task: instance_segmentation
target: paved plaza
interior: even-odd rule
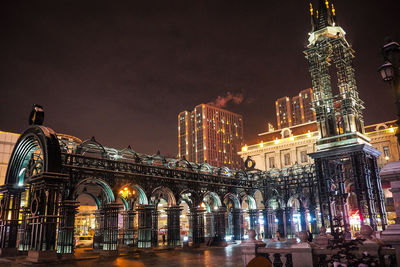
[[[224,267],[222,266],[234,267],[243,266],[239,245],[233,244],[224,248],[220,247],[191,249],[179,249],[154,252],[148,252],[140,254],[130,255],[125,255],[115,258],[101,258],[88,254],[88,257],[93,257],[90,259],[82,259],[71,262],[51,263],[39,266],[78,266],[87,267],[118,266],[122,267],[127,266],[132,267],[155,266],[193,267],[198,267],[202,266],[211,267]],[[29,265],[21,259],[17,261],[0,260],[0,266],[24,266]],[[77,254],[78,258],[83,258],[85,253],[78,249]],[[32,266],[38,266],[36,263]]]

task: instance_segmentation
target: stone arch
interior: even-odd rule
[[[125,206],[125,202],[127,203],[127,207],[128,209],[132,209],[135,204],[143,205],[147,205],[148,203],[148,199],[145,192],[142,187],[138,186],[140,185],[128,183],[120,187],[118,194],[125,201],[124,204]],[[124,191],[128,190],[131,194],[127,196],[125,196]]]
[[[257,209],[257,205],[255,200],[254,197],[248,194],[247,194],[242,197],[242,206],[242,207],[247,205],[244,205],[243,204],[245,202],[247,204],[249,210],[253,209]]]
[[[87,186],[94,186],[94,188],[98,187],[104,195],[105,197],[105,203],[111,203],[115,202],[115,197],[113,192],[110,186],[103,180],[99,178],[87,178],[85,179],[80,181],[74,188],[72,195],[73,199],[77,198],[79,194],[87,192]]]
[[[184,201],[192,208],[200,205],[201,204],[201,200],[199,200],[199,198],[198,194],[194,191],[189,189],[186,189],[179,193],[179,198],[178,202],[183,201]]]
[[[237,196],[232,193],[227,193],[224,197],[224,202],[225,206],[229,209],[229,202],[232,201],[233,207],[233,209],[239,209],[241,208],[241,204]]]
[[[211,211],[212,208],[218,208],[222,206],[222,203],[220,198],[217,193],[210,191],[206,193],[205,193],[202,199],[203,201],[207,206],[207,210],[210,211]]]
[[[25,177],[34,175],[43,172],[61,173],[61,152],[58,140],[55,132],[51,129],[47,127],[35,125],[27,129],[19,138],[12,152],[7,170],[5,181],[6,185],[24,184]],[[40,152],[40,156],[35,158],[34,153],[36,152]]]
[[[176,206],[176,199],[173,192],[168,188],[163,186],[161,186],[156,188],[152,191],[151,196],[152,202],[155,202],[155,200],[163,198],[164,199],[168,202],[168,206]],[[154,201],[153,199],[154,197]]]

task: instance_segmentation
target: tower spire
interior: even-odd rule
[[[335,10],[333,4],[332,5],[332,9],[330,8],[331,4],[330,4],[329,0],[319,0],[319,5],[315,15],[314,14],[314,10],[311,2],[310,5],[310,11],[312,18],[312,31],[316,31],[324,28],[330,26],[334,26],[335,22],[334,20],[335,14]]]

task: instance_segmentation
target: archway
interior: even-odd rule
[[[227,208],[227,223],[226,230],[227,232],[226,237],[226,241],[237,240],[241,240],[243,236],[243,216],[241,208],[240,202],[237,196],[231,193],[229,193],[225,195],[224,200],[225,207]]]
[[[251,229],[255,230],[257,234],[257,236],[260,235],[259,221],[258,218],[259,218],[258,214],[257,205],[255,199],[250,195],[244,195],[242,198],[241,207],[242,205],[243,215],[243,220],[244,236],[243,234],[244,239],[248,239],[248,231]]]
[[[211,238],[215,238],[219,234],[225,236],[225,225],[220,225],[223,223],[221,217],[225,216],[224,211],[221,207],[222,207],[222,203],[217,193],[213,192],[207,192],[204,196],[201,204],[201,208],[205,209],[204,220],[205,218],[205,235],[207,243]]]
[[[75,216],[74,232],[75,244],[76,248],[83,247],[92,247],[98,250],[108,249],[111,247],[116,247],[118,239],[118,208],[115,215],[110,216],[107,205],[110,204],[115,203],[115,196],[110,186],[103,179],[92,177],[80,181],[75,187],[72,193],[72,198],[78,202],[77,213]],[[120,206],[123,207],[123,200],[119,199]]]
[[[170,215],[172,209],[177,207],[175,197],[173,193],[169,188],[163,187],[159,187],[154,189],[151,195],[151,204],[155,205],[155,209],[153,219],[153,228],[152,239],[153,245],[157,246],[161,245],[165,246],[172,243],[168,242],[171,238],[172,233],[168,233],[171,228],[172,224],[171,218],[174,217],[174,222],[176,219],[179,221],[179,213],[177,218],[175,218],[175,213]],[[174,232],[174,239],[177,238]],[[178,223],[177,227],[179,227],[179,223]],[[177,241],[179,242],[180,237]]]

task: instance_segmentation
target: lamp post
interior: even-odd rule
[[[400,126],[400,47],[399,43],[393,41],[389,38],[385,39],[385,44],[382,48],[381,52],[384,60],[384,64],[378,68],[378,72],[380,73],[381,77],[385,82],[390,83],[394,90],[396,99],[397,114],[398,118],[396,125]],[[400,144],[400,130],[399,132],[400,127],[398,127],[396,135]]]

